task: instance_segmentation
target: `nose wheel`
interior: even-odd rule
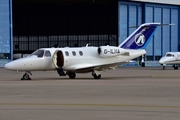
[[[30,72],[26,72],[21,79],[22,80],[31,80],[30,76],[29,75],[29,74],[32,75]]]
[[[167,69],[166,68],[166,64],[160,64],[163,66],[163,70]]]
[[[165,67],[167,66],[163,66],[163,70],[165,70]]]

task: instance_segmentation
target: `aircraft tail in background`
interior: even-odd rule
[[[129,49],[145,49],[148,44],[149,43],[157,28],[157,27],[161,25],[160,23],[147,23],[143,24],[136,29],[126,40],[125,39],[123,43],[119,45],[120,48]]]

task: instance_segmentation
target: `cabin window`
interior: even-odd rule
[[[72,51],[73,56],[76,56],[76,52],[74,51]]]
[[[38,57],[43,57],[44,53],[44,50],[37,50],[30,55],[31,56],[36,55]]]
[[[69,56],[69,52],[67,51],[65,51],[66,56]]]
[[[80,56],[83,56],[83,52],[81,51],[79,51]]]
[[[46,58],[47,57],[51,57],[51,54],[49,50],[46,50],[45,53]]]

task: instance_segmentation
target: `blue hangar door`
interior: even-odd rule
[[[133,26],[138,26],[142,24],[142,7],[141,3],[129,2],[120,2],[119,0],[118,7],[118,41],[120,45],[136,28],[130,28]],[[125,64],[125,66],[137,66],[138,64],[138,60],[137,58],[137,62],[129,63],[130,64]]]
[[[12,14],[11,10],[12,6],[11,2],[13,1],[9,0],[0,0],[0,67],[4,67],[4,64],[11,60],[12,52],[11,45],[12,47],[12,28],[11,19],[12,17],[11,12]]]
[[[123,2],[119,1],[118,4],[118,39],[119,43],[121,43],[136,29],[134,28],[129,28],[132,26],[138,26],[143,23],[150,22],[159,22],[163,24],[167,24],[171,23],[176,25],[171,26],[167,26],[159,27],[156,32],[153,38],[153,39],[148,45],[146,49],[147,52],[146,57],[147,65],[159,65],[158,60],[168,51],[178,51],[178,25],[179,27],[178,20],[179,12],[179,7],[175,6],[167,5],[139,3],[140,2]],[[138,65],[138,61],[137,63],[133,63],[133,64]]]
[[[178,26],[179,26],[178,22],[178,18],[179,14],[178,15],[179,8],[175,6],[150,4],[146,4],[145,7],[145,12],[144,19],[145,17],[145,22],[159,22],[163,24],[175,24],[171,26],[166,26],[160,27],[158,28],[153,39],[147,47],[147,52],[146,57],[148,61],[158,61],[166,52],[170,51],[174,51],[174,52],[178,51]]]

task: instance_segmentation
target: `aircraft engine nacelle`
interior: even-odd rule
[[[117,56],[123,54],[127,53],[126,52],[125,49],[113,46],[102,46],[98,47],[97,51],[100,56],[103,57],[110,57]]]

